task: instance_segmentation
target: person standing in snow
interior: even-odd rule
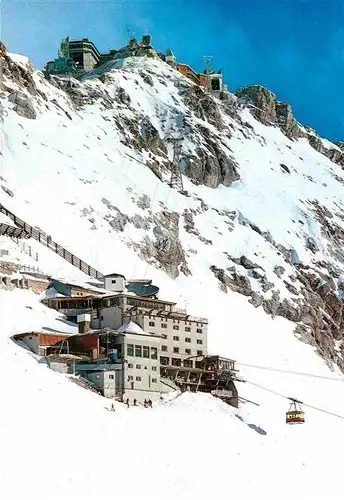
[[[137,401],[136,398],[134,398],[133,403],[134,407],[135,406],[137,405]]]
[[[115,411],[115,408],[113,402],[111,405],[111,411]]]
[[[127,408],[129,408],[129,398],[127,398],[126,401]]]

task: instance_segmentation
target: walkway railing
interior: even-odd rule
[[[105,276],[94,268],[73,254],[57,243],[52,240],[50,236],[45,233],[34,228],[8,210],[0,203],[0,211],[10,218],[16,226],[22,229],[34,239],[38,241],[43,245],[47,247],[68,262],[79,269],[86,274],[95,278],[101,279]]]

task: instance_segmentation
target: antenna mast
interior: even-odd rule
[[[205,68],[204,73],[206,74],[210,74],[212,71],[212,66],[213,56],[209,55],[205,55],[207,56],[203,56],[203,61]]]

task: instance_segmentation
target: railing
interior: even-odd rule
[[[0,211],[10,218],[16,225],[27,233],[34,239],[38,241],[43,245],[48,247],[51,250],[56,253],[68,262],[79,269],[86,274],[95,278],[101,279],[105,276],[94,268],[52,240],[50,236],[45,233],[34,228],[8,210],[0,203]]]

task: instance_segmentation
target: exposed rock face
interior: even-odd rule
[[[137,203],[138,207],[144,210],[150,208],[151,202],[150,198],[148,195],[144,194],[143,195],[139,197],[136,203]]]
[[[19,91],[13,91],[9,97],[9,101],[16,105],[14,108],[17,113],[22,116],[29,119],[36,119],[37,115],[33,104],[27,94]]]
[[[175,279],[181,270],[185,274],[191,274],[187,266],[184,252],[179,237],[179,214],[174,212],[162,211],[155,217],[155,224],[153,228],[154,240],[147,236],[143,239],[141,250],[142,257],[149,262],[154,261],[172,278]]]
[[[211,270],[219,281],[219,288],[226,293],[228,288],[245,296],[250,296],[249,302],[255,307],[263,307],[266,313],[273,317],[281,316],[297,324],[296,333],[300,334],[301,340],[315,346],[323,358],[330,362],[335,361],[344,372],[344,283],[343,281],[336,292],[333,281],[328,275],[324,281],[313,271],[298,267],[297,280],[302,285],[300,294],[293,285],[284,280],[288,290],[296,296],[292,299],[282,299],[279,290],[272,290],[270,298],[253,291],[249,279],[245,276],[238,274],[234,267],[226,270],[211,265]],[[272,288],[274,284],[268,283],[264,275],[262,282],[272,286],[264,287],[264,283],[261,289],[265,292]],[[279,277],[286,272],[281,266],[276,266],[275,272]],[[335,341],[343,341],[342,345],[339,351],[336,347]],[[248,273],[255,272],[250,265]]]
[[[216,100],[210,95],[204,92],[202,88],[196,86],[192,86],[187,89],[185,96],[185,103],[188,108],[194,112],[197,117],[206,121],[207,121],[216,127],[217,129],[222,130],[223,128],[223,124],[221,114]]]
[[[6,54],[7,50],[5,45],[0,39],[0,56],[4,56]]]
[[[302,136],[301,130],[298,124],[293,115],[291,105],[285,102],[281,102],[277,101],[275,105],[276,113],[276,122],[280,127],[287,137],[291,138],[296,138]]]
[[[143,139],[144,143],[148,149],[155,153],[158,153],[162,151],[166,154],[166,148],[160,137],[158,132],[151,122],[148,116],[147,116],[142,119],[140,126],[140,134]]]
[[[14,63],[14,61],[7,54],[5,45],[1,42],[2,44],[0,48],[0,68],[2,77],[11,80],[24,90],[26,90],[29,94],[34,95],[40,94],[37,90],[34,80],[32,76],[32,67],[30,66],[26,69],[22,66]],[[2,82],[1,87],[3,90],[11,92],[11,89],[8,89]]]
[[[304,127],[311,131],[307,136],[308,141],[313,148],[317,151],[321,153],[324,153],[325,149],[321,140],[319,136],[311,129],[307,127]]]
[[[229,274],[224,270],[213,265],[214,266],[210,266],[210,269],[213,273],[220,283],[220,289],[227,293],[227,287],[231,290],[242,294],[246,296],[251,296],[252,290],[250,280],[246,277],[237,273],[235,269],[231,269]]]
[[[254,107],[251,107],[251,112],[258,120],[267,125],[272,124],[278,125],[284,134],[291,139],[296,139],[302,137],[306,137],[312,147],[319,152],[326,155],[334,162],[344,166],[344,151],[343,142],[335,143],[343,150],[342,154],[334,148],[332,149],[326,149],[321,139],[315,131],[309,127],[305,126],[306,134],[300,127],[293,115],[292,109],[289,103],[277,101],[274,93],[262,86],[257,85],[237,89],[235,95],[244,102],[248,104],[253,104]]]
[[[240,98],[248,98],[256,108],[252,108],[252,114],[260,121],[265,124],[270,124],[276,122],[276,110],[275,103],[276,95],[266,88],[260,85],[251,86],[240,88],[236,90],[235,95]]]
[[[206,151],[200,148],[197,151],[197,157],[191,157],[185,158],[185,172],[187,176],[197,184],[203,184],[209,187],[215,188],[222,184],[229,187],[232,183],[240,178],[237,169],[237,165],[235,161],[228,156],[220,149],[216,143],[208,142]]]
[[[110,211],[108,215],[105,216],[105,220],[107,220],[112,228],[116,231],[119,232],[123,232],[127,223],[128,223],[129,219],[127,215],[122,213],[118,208],[113,205],[105,198],[103,198],[102,201],[107,207]]]

